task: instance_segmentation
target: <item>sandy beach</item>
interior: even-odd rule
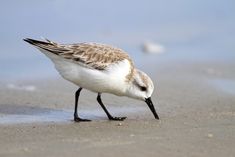
[[[235,33],[235,1],[190,0],[168,1],[161,0],[124,1],[104,0],[100,1],[64,0],[49,0],[33,1],[25,0],[23,1],[1,1],[0,10],[0,19],[1,23],[0,32],[0,157],[235,157]],[[78,123],[73,122],[74,102],[74,95],[78,87],[65,80],[59,75],[50,59],[42,53],[24,41],[25,37],[44,41],[48,39],[56,43],[67,44],[90,42],[108,44],[122,49],[129,54],[137,68],[147,73],[153,81],[155,88],[151,98],[161,120],[156,120],[145,102],[139,101],[124,97],[119,97],[109,94],[102,94],[102,101],[113,116],[128,116],[124,122],[110,121],[96,100],[97,94],[86,90],[82,90],[79,101],[78,110],[80,118],[92,119],[92,122]],[[67,56],[71,52],[66,50]],[[62,52],[60,47],[57,51]]]
[[[83,91],[79,105],[79,111],[82,116],[93,120],[92,122],[84,123],[73,123],[74,92],[77,87],[59,77],[58,79],[40,80],[14,83],[18,88],[14,88],[3,82],[1,83],[0,96],[0,156],[15,156],[19,157],[36,156],[113,156],[176,156],[219,157],[223,156],[232,157],[235,155],[234,145],[235,137],[235,87],[234,89],[235,80],[234,63],[212,62],[175,62],[171,64],[166,63],[146,65],[143,69],[148,72],[153,79],[156,87],[152,98],[161,120],[155,120],[145,103],[122,97],[118,97],[107,94],[103,95],[103,100],[113,115],[127,116],[129,118],[122,122],[108,121],[102,110],[96,101],[96,94],[87,91]],[[33,91],[23,87],[29,85],[34,85]]]

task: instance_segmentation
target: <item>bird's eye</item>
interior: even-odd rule
[[[146,91],[148,89],[146,87],[142,86],[140,87],[141,91]]]

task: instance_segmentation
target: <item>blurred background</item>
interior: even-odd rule
[[[0,156],[33,156],[56,157],[73,156],[120,156],[120,151],[122,156],[148,157],[163,156],[234,157],[235,125],[235,9],[235,0],[95,0],[0,0]],[[42,40],[42,37],[61,43],[95,42],[109,44],[121,48],[130,54],[138,68],[146,72],[152,79],[155,87],[152,96],[153,103],[160,117],[160,121],[155,120],[145,103],[137,100],[106,94],[101,97],[111,114],[115,116],[126,116],[129,118],[123,122],[109,122],[101,107],[96,102],[97,95],[84,89],[79,100],[78,111],[82,118],[91,119],[95,122],[73,124],[74,95],[78,87],[61,78],[49,59],[35,48],[21,39],[28,38]]]
[[[128,52],[134,60],[137,67],[141,68],[144,62],[153,63],[168,62],[169,64],[174,61],[205,62],[209,61],[224,62],[233,62],[235,58],[235,9],[234,11],[235,1],[231,0],[178,0],[174,1],[164,0],[145,0],[141,1],[131,0],[127,1],[121,0],[117,1],[103,0],[96,1],[86,0],[42,0],[38,1],[26,0],[17,1],[13,0],[1,1],[0,10],[0,77],[0,81],[9,81],[31,79],[40,79],[57,77],[57,73],[53,67],[51,61],[37,50],[23,41],[23,38],[32,38],[41,40],[41,36],[56,42],[63,43],[96,42],[110,44],[121,48]],[[151,53],[156,50],[157,54],[149,54],[143,53],[143,50]]]

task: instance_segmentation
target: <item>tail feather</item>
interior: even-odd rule
[[[40,44],[46,45],[51,44],[50,42],[46,42],[32,39],[28,38],[27,38],[23,39],[23,40],[33,45],[38,46]]]
[[[54,50],[55,46],[57,46],[57,44],[53,42],[51,42],[51,41],[47,39],[46,41],[41,41],[28,38],[24,38],[26,39],[22,39],[26,42],[28,42],[28,43],[33,45],[37,47],[38,48],[43,49],[52,53],[57,54],[59,53],[55,51]]]

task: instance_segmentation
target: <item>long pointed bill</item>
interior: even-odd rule
[[[157,114],[151,99],[151,97],[150,97],[146,99],[145,100],[145,101],[149,107],[155,118],[155,119],[159,119],[159,118],[158,114]]]

